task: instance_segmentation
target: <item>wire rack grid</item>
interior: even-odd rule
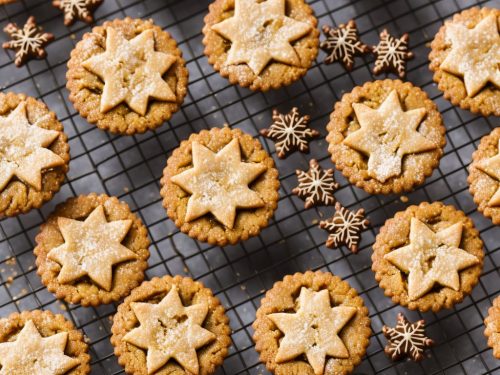
[[[309,269],[327,270],[343,278],[359,291],[369,309],[374,333],[366,356],[355,372],[361,374],[469,374],[500,373],[500,363],[494,359],[483,335],[483,321],[492,300],[499,293],[500,229],[477,212],[466,183],[467,167],[481,137],[500,124],[496,118],[486,119],[458,109],[442,98],[428,70],[429,43],[445,19],[454,13],[474,5],[500,7],[500,0],[394,0],[309,0],[320,24],[336,25],[355,17],[364,43],[376,44],[379,32],[384,28],[395,34],[410,33],[410,44],[416,58],[408,63],[407,80],[423,88],[440,107],[447,130],[447,146],[439,167],[426,183],[407,196],[407,203],[396,196],[371,196],[352,186],[336,171],[335,176],[341,186],[335,196],[349,208],[364,207],[373,226],[363,233],[359,254],[354,255],[345,249],[329,250],[324,245],[327,233],[317,227],[318,220],[333,214],[332,206],[304,210],[302,201],[290,193],[296,184],[295,169],[307,169],[308,160],[314,157],[325,167],[331,167],[324,138],[329,114],[338,99],[355,86],[374,79],[370,70],[373,62],[371,57],[357,58],[354,71],[347,73],[339,64],[323,65],[323,52],[304,78],[290,87],[264,94],[233,86],[215,72],[204,57],[201,30],[210,0],[106,0],[95,14],[97,24],[107,19],[130,17],[150,18],[173,35],[183,52],[190,72],[189,93],[181,110],[157,131],[131,137],[113,136],[88,125],[75,111],[68,99],[65,84],[66,62],[72,47],[90,27],[78,22],[70,28],[64,27],[61,14],[46,0],[21,0],[0,8],[0,28],[13,21],[22,24],[29,15],[34,15],[45,30],[55,34],[56,40],[47,47],[48,56],[45,60],[33,61],[19,69],[14,66],[11,52],[0,51],[0,86],[3,91],[22,92],[41,99],[57,114],[69,136],[72,157],[67,181],[54,199],[39,210],[0,222],[0,317],[21,310],[46,309],[63,314],[88,336],[92,358],[92,374],[123,374],[109,342],[111,319],[116,310],[116,305],[87,308],[64,304],[45,289],[37,275],[32,251],[38,227],[58,203],[70,197],[95,191],[117,196],[128,203],[148,227],[152,243],[147,278],[169,274],[189,275],[211,288],[226,308],[233,332],[230,353],[217,374],[268,374],[253,347],[251,325],[264,292],[285,275]],[[271,223],[260,235],[241,244],[222,249],[197,242],[182,234],[166,216],[159,194],[159,181],[167,156],[191,133],[226,123],[257,136],[271,121],[271,107],[288,111],[293,105],[312,116],[311,125],[323,136],[312,142],[310,155],[296,153],[283,160],[275,159],[280,174],[281,186],[279,207]],[[467,213],[480,230],[486,253],[483,275],[471,296],[451,310],[421,314],[403,309],[384,296],[374,279],[371,269],[371,245],[380,226],[396,212],[413,203],[439,200],[454,205]],[[428,335],[437,342],[423,362],[391,362],[382,351],[386,341],[380,331],[384,324],[393,325],[399,311],[404,311],[411,319],[426,318]],[[275,155],[273,143],[260,138],[268,151]],[[0,43],[7,38],[2,33]]]

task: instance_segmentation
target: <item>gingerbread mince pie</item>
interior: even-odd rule
[[[182,58],[182,53],[168,33],[149,21],[127,18],[104,22],[102,26],[94,27],[91,32],[85,34],[72,52],[68,64],[67,87],[70,92],[70,99],[81,116],[100,128],[111,132],[129,135],[155,129],[170,118],[174,112],[178,111],[187,92],[188,71]]]
[[[15,313],[6,318],[0,319],[0,373],[7,375],[84,375],[90,373],[90,355],[87,354],[88,348],[83,336],[73,325],[61,315],[56,315],[49,311],[34,310]]]
[[[44,202],[49,200],[58,192],[68,170],[68,165],[70,158],[68,141],[62,125],[57,119],[54,113],[49,111],[45,104],[35,99],[22,94],[8,93],[0,93],[0,216],[12,216],[27,212],[33,208],[40,208]]]
[[[500,116],[500,13],[500,9],[474,7],[456,14],[442,26],[432,42],[431,46],[432,50],[429,56],[431,70],[435,72],[434,81],[438,83],[438,87],[443,93],[445,98],[464,109],[487,116],[491,115]]]
[[[380,194],[399,193],[412,190],[414,186],[423,183],[424,179],[437,167],[445,145],[445,128],[436,105],[430,100],[425,92],[408,82],[387,79],[366,83],[343,96],[341,101],[336,103],[327,128],[329,132],[327,139],[332,161],[350,182],[372,194]]]
[[[488,338],[488,344],[493,350],[493,356],[498,359],[500,359],[500,295],[494,299],[493,304],[488,311],[488,315],[484,321],[485,327],[484,335]]]
[[[439,202],[431,203],[424,202],[417,206],[410,206],[404,211],[399,212],[392,218],[386,221],[373,245],[372,266],[376,279],[386,295],[391,297],[394,302],[413,310],[417,309],[424,312],[430,309],[436,312],[443,308],[450,308],[471,293],[472,289],[478,282],[482,269],[484,255],[483,244],[473,223],[463,212]]]
[[[288,374],[317,375],[349,374],[360,363],[368,345],[371,332],[368,310],[364,305],[363,300],[349,284],[331,273],[309,271],[286,276],[283,280],[274,284],[273,288],[266,293],[256,314],[256,319],[253,325],[255,332],[253,337],[261,360],[272,373],[282,375]]]
[[[229,78],[230,82],[255,90],[265,91],[288,85],[297,80],[305,74],[317,56],[319,43],[319,32],[316,28],[317,22],[312,10],[304,0],[215,0],[209,7],[209,12],[205,19],[205,24],[203,28],[205,50],[209,63],[224,77]]]
[[[95,306],[116,301],[128,295],[133,288],[143,281],[149,255],[147,230],[138,217],[131,212],[127,204],[113,197],[92,194],[72,198],[57,206],[55,210],[41,227],[36,239],[37,246],[34,250],[38,272],[44,285],[59,298],[69,303]]]
[[[500,225],[500,128],[496,128],[488,135],[482,138],[478,148],[472,155],[473,160],[469,168],[469,175],[468,179],[470,191],[479,210],[486,216],[491,218],[494,224]]]
[[[169,216],[182,231],[193,238],[222,246],[235,243],[256,235],[267,225],[277,206],[279,185],[278,172],[274,167],[273,159],[263,150],[259,141],[237,129],[224,128],[205,130],[197,134],[193,134],[176,149],[169,158],[161,181],[162,187],[163,204]]]
[[[228,352],[228,348],[231,343],[229,321],[218,299],[214,297],[211,290],[187,277],[175,276],[176,277],[166,276],[142,283],[139,287],[135,288],[119,307],[113,321],[111,342],[115,348],[115,353],[120,364],[125,367],[126,373],[135,375],[164,374],[213,374],[217,367],[221,365]]]

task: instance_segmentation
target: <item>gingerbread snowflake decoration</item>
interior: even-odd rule
[[[330,26],[324,25],[322,29],[326,37],[326,39],[321,43],[320,48],[324,50],[327,54],[324,63],[328,65],[337,61],[341,62],[348,71],[351,71],[354,63],[354,56],[364,54],[370,51],[370,47],[362,43],[359,39],[357,27],[354,20],[350,20],[347,24],[342,24],[337,28],[331,28]]]
[[[402,313],[399,313],[397,319],[396,327],[392,328],[384,325],[382,331],[384,335],[388,340],[388,343],[385,348],[385,353],[393,360],[397,360],[407,356],[414,361],[419,361],[424,358],[423,354],[426,349],[434,344],[433,340],[425,336],[425,320],[420,320],[414,323],[410,323]]]
[[[319,227],[326,230],[330,233],[325,244],[329,248],[336,248],[343,244],[345,244],[353,253],[357,253],[361,232],[368,227],[369,221],[364,218],[364,209],[359,209],[355,212],[347,209],[338,202],[336,202],[335,207],[336,211],[333,217],[327,220],[321,221]]]
[[[16,51],[14,61],[16,66],[21,66],[32,57],[43,58],[46,56],[45,46],[55,38],[52,33],[44,33],[36,24],[36,19],[32,16],[28,18],[28,19],[23,28],[19,28],[15,23],[8,23],[3,30],[10,36],[11,40],[3,43],[2,47],[5,49],[12,49]]]
[[[333,193],[338,188],[339,184],[333,178],[334,173],[333,169],[323,170],[315,159],[312,159],[309,164],[310,168],[308,171],[296,170],[299,184],[292,192],[305,200],[305,210],[319,204],[328,205],[333,204],[335,200]]]
[[[87,23],[93,22],[92,12],[101,4],[103,0],[53,0],[52,5],[64,12],[64,24],[67,26],[71,25],[77,18]]]
[[[309,115],[301,116],[296,106],[287,114],[280,114],[277,110],[273,110],[273,123],[270,128],[261,130],[261,134],[274,140],[278,158],[284,158],[291,152],[298,149],[302,152],[308,152],[309,148],[308,143],[309,139],[319,136],[319,132],[308,127],[308,123],[310,119]]]
[[[401,79],[406,75],[406,61],[411,59],[415,56],[409,49],[408,45],[409,41],[409,36],[406,32],[401,38],[396,38],[390,35],[387,30],[384,29],[380,35],[380,41],[378,45],[373,48],[373,51],[376,56],[375,64],[372,72],[376,75],[386,71],[395,71]]]

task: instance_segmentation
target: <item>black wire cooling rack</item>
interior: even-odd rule
[[[57,204],[72,196],[94,192],[105,192],[127,202],[148,227],[152,243],[147,277],[178,274],[191,276],[211,288],[226,308],[231,321],[233,346],[218,374],[267,374],[253,347],[251,325],[264,292],[285,275],[309,269],[328,270],[346,280],[359,291],[369,309],[374,334],[363,362],[355,371],[359,374],[467,374],[500,373],[500,362],[494,359],[483,335],[483,320],[492,301],[500,289],[500,230],[478,212],[468,191],[466,168],[481,137],[500,124],[497,117],[486,119],[458,109],[442,98],[428,70],[429,43],[445,19],[462,9],[475,5],[500,7],[500,0],[395,0],[309,0],[321,25],[336,25],[355,17],[364,43],[376,44],[379,32],[386,27],[393,34],[410,33],[410,44],[416,58],[408,63],[407,80],[423,88],[440,107],[447,130],[447,146],[439,167],[426,183],[404,198],[396,196],[372,196],[352,186],[336,171],[335,178],[342,184],[335,197],[349,208],[364,207],[373,226],[363,234],[359,253],[354,255],[344,248],[333,250],[325,248],[326,232],[318,228],[318,220],[333,214],[333,207],[304,210],[302,201],[290,193],[296,183],[295,168],[307,169],[309,158],[317,158],[324,167],[332,167],[327,150],[325,126],[334,103],[353,87],[374,79],[371,73],[372,57],[358,58],[353,71],[349,74],[339,65],[323,65],[323,52],[304,78],[290,87],[262,94],[234,86],[214,72],[203,53],[201,28],[210,0],[106,0],[95,14],[97,21],[122,17],[150,18],[173,35],[183,52],[190,72],[189,92],[182,109],[157,131],[131,137],[110,135],[88,124],[77,114],[69,101],[65,85],[66,64],[70,51],[89,27],[79,22],[69,28],[63,26],[63,16],[46,0],[20,0],[0,8],[0,29],[13,20],[22,25],[29,15],[34,15],[45,30],[55,34],[56,40],[47,47],[48,59],[32,62],[19,69],[15,67],[10,52],[0,51],[0,86],[2,90],[24,93],[41,99],[57,114],[69,136],[72,157],[67,181],[54,199],[39,210],[0,222],[0,317],[12,312],[42,308],[63,314],[85,333],[90,343],[92,359],[92,374],[122,374],[109,341],[111,318],[116,310],[114,305],[89,308],[64,304],[45,289],[37,275],[32,251],[38,227]],[[259,130],[271,124],[271,108],[288,111],[293,105],[312,116],[311,125],[323,136],[312,142],[310,155],[296,153],[283,160],[275,159],[281,178],[280,203],[272,222],[260,235],[239,245],[222,249],[197,242],[182,234],[166,216],[159,194],[159,180],[168,155],[191,133],[226,123],[259,137]],[[371,245],[379,228],[388,217],[414,203],[439,200],[455,205],[469,215],[480,230],[485,246],[484,272],[472,295],[451,310],[421,314],[403,309],[384,296],[374,279],[371,269]],[[393,325],[399,311],[403,311],[412,319],[425,318],[428,323],[427,333],[437,342],[422,363],[390,362],[382,351],[385,343],[381,330],[383,324]],[[273,143],[260,138],[267,149],[275,156]],[[1,32],[0,43],[7,38]]]

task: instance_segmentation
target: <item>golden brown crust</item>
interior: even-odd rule
[[[301,63],[300,67],[272,61],[258,76],[246,64],[232,65],[226,66],[227,53],[232,43],[211,29],[212,26],[232,16],[234,12],[235,0],[215,0],[209,7],[209,12],[204,19],[205,24],[203,28],[205,51],[208,61],[223,77],[228,78],[231,84],[238,84],[243,87],[247,87],[255,91],[266,91],[288,85],[304,76],[318,54],[319,40],[319,32],[316,27],[317,21],[311,8],[302,0],[286,0],[286,15],[296,20],[308,23],[312,26],[312,30],[305,36],[292,43]]]
[[[33,125],[36,121],[38,126],[45,129],[55,130],[60,132],[58,138],[47,148],[65,160],[63,165],[59,166],[43,171],[42,172],[42,187],[41,191],[25,183],[14,177],[0,193],[0,216],[13,216],[30,211],[31,209],[41,207],[45,202],[50,200],[56,192],[58,192],[62,184],[69,169],[69,162],[70,158],[69,149],[68,138],[64,131],[63,126],[57,119],[55,114],[49,110],[44,103],[26,95],[9,92],[8,94],[0,93],[0,116],[8,116],[22,101],[26,101],[26,113],[28,120]]]
[[[315,375],[312,367],[302,358],[278,364],[275,360],[282,334],[276,325],[269,319],[268,315],[273,313],[297,311],[296,300],[303,286],[316,291],[328,289],[331,301],[336,305],[351,306],[357,308],[357,313],[346,325],[339,334],[339,336],[349,351],[349,358],[344,359],[328,357],[325,364],[324,375],[343,374],[349,374],[360,363],[368,345],[371,332],[368,310],[364,305],[363,300],[348,283],[329,273],[319,271],[315,272],[307,271],[307,272],[288,275],[281,281],[275,283],[262,300],[261,305],[256,314],[256,319],[253,325],[255,332],[253,338],[256,344],[256,349],[260,354],[260,359],[270,371],[277,375],[299,374],[304,375]]]
[[[444,308],[450,308],[455,304],[461,302],[472,290],[479,280],[483,265],[483,243],[471,219],[462,212],[451,206],[446,206],[440,202],[430,203],[424,202],[417,206],[413,205],[395,214],[393,218],[387,220],[379,233],[373,246],[372,263],[372,269],[375,273],[375,278],[386,295],[392,298],[393,302],[407,307],[412,310],[427,311],[431,309],[436,312]],[[477,257],[480,263],[459,272],[460,280],[460,289],[456,291],[447,287],[437,286],[423,296],[413,301],[409,300],[408,291],[407,276],[383,256],[393,250],[409,244],[410,221],[412,217],[419,219],[430,227],[434,232],[459,222],[463,222],[462,236],[460,248]]]
[[[80,115],[101,129],[120,134],[129,135],[140,133],[157,128],[170,118],[172,114],[179,110],[187,92],[188,72],[183,59],[181,50],[177,47],[177,43],[168,33],[149,21],[134,19],[128,18],[104,22],[102,26],[95,26],[91,32],[84,34],[82,39],[71,52],[71,57],[68,62],[67,81],[67,87],[70,92],[69,98],[73,103]],[[163,79],[167,82],[177,97],[176,102],[165,102],[150,99],[147,112],[143,117],[129,108],[127,104],[122,103],[105,113],[100,112],[100,104],[103,82],[100,78],[83,67],[81,63],[92,56],[105,52],[106,27],[112,27],[122,32],[126,38],[131,39],[145,30],[152,29],[155,35],[155,50],[162,52],[172,54],[178,57],[176,63],[163,75]]]
[[[119,300],[129,294],[131,290],[141,283],[144,279],[144,273],[147,267],[149,241],[147,230],[141,220],[133,213],[125,202],[120,202],[117,198],[93,193],[88,195],[69,199],[65,202],[58,205],[55,210],[40,228],[40,232],[35,239],[37,245],[34,250],[36,257],[37,272],[41,277],[42,281],[49,291],[55,294],[57,298],[62,299],[69,303],[80,304],[84,306],[106,304]],[[83,220],[99,205],[103,206],[106,217],[108,221],[125,220],[133,220],[129,231],[122,244],[137,255],[137,259],[117,264],[113,268],[113,279],[112,288],[108,291],[98,286],[87,277],[78,280],[73,283],[63,284],[56,280],[62,267],[56,262],[47,258],[47,254],[54,248],[65,243],[57,223],[57,218],[61,216],[77,220]]]
[[[366,83],[362,86],[355,87],[350,93],[345,94],[340,101],[336,103],[335,108],[330,117],[330,121],[327,126],[329,133],[326,139],[329,144],[328,150],[335,165],[351,183],[363,189],[370,194],[380,194],[399,193],[412,190],[415,186],[423,183],[426,177],[432,174],[433,169],[437,167],[446,143],[445,130],[441,116],[435,104],[430,100],[425,92],[408,82],[386,79]],[[352,106],[353,103],[362,103],[373,108],[378,108],[392,90],[396,90],[404,111],[423,107],[427,112],[418,129],[420,133],[437,145],[435,149],[415,154],[404,155],[401,175],[389,178],[383,183],[372,177],[368,173],[368,156],[343,144],[344,139],[352,132],[360,128]]]
[[[278,191],[279,187],[278,172],[274,167],[274,161],[262,147],[258,140],[238,129],[232,129],[226,127],[204,130],[199,133],[190,135],[189,139],[182,142],[169,158],[161,180],[161,194],[163,198],[163,205],[166,209],[168,215],[182,231],[197,240],[220,246],[224,246],[228,244],[233,244],[259,234],[261,228],[266,227],[276,208],[279,197]],[[264,206],[256,209],[238,210],[233,228],[229,229],[208,214],[189,222],[185,221],[187,206],[190,195],[170,180],[172,176],[192,167],[192,157],[191,148],[192,142],[196,141],[207,147],[214,152],[217,152],[235,138],[239,140],[242,162],[263,163],[268,169],[249,185],[251,189],[257,192],[264,202]]]
[[[492,8],[484,8],[474,7],[455,14],[451,20],[447,20],[443,26],[439,30],[431,44],[431,51],[429,55],[430,64],[429,69],[434,72],[433,80],[438,83],[438,87],[443,93],[444,97],[450,101],[453,105],[457,105],[464,109],[486,116],[493,115],[500,116],[500,89],[490,84],[486,86],[476,95],[472,97],[468,97],[463,80],[463,78],[441,70],[440,66],[447,56],[451,49],[451,45],[447,43],[445,37],[447,25],[451,23],[464,22],[471,28],[475,26],[483,19],[492,14],[496,14],[499,23],[500,25],[500,10]]]
[[[494,299],[493,304],[488,311],[488,316],[484,319],[485,329],[484,334],[488,339],[488,344],[493,350],[493,356],[500,360],[500,296]]]
[[[24,311],[20,313],[14,313],[6,318],[0,319],[0,342],[5,342],[14,340],[16,335],[21,331],[27,321],[32,320],[42,337],[48,337],[63,332],[68,332],[68,337],[64,354],[74,359],[78,360],[80,364],[69,371],[66,375],[84,375],[90,373],[90,355],[87,354],[88,347],[81,332],[75,329],[72,323],[65,319],[63,315],[55,314],[49,311],[34,310],[32,311]]]
[[[201,283],[187,277],[175,276],[165,276],[161,278],[154,277],[151,281],[143,282],[139,287],[135,288],[119,307],[117,313],[113,319],[111,343],[115,348],[115,354],[118,358],[119,363],[125,368],[126,373],[136,375],[147,375],[146,356],[146,351],[124,341],[123,337],[133,329],[137,327],[139,323],[131,307],[132,303],[136,302],[157,303],[168,294],[172,286],[176,285],[181,299],[184,306],[205,302],[208,306],[208,315],[201,326],[216,335],[216,339],[205,346],[197,350],[199,365],[199,375],[213,374],[217,367],[221,365],[228,352],[228,348],[231,343],[229,321],[219,300],[213,296],[212,291]],[[169,361],[154,375],[187,374],[175,361]]]
[[[469,174],[468,178],[469,188],[475,202],[478,206],[478,210],[491,219],[494,225],[500,225],[500,206],[490,206],[488,203],[491,198],[500,187],[500,182],[485,173],[476,167],[479,161],[492,157],[500,153],[498,146],[500,138],[500,128],[496,128],[488,135],[482,138],[477,150],[472,155],[472,162],[469,168]]]

